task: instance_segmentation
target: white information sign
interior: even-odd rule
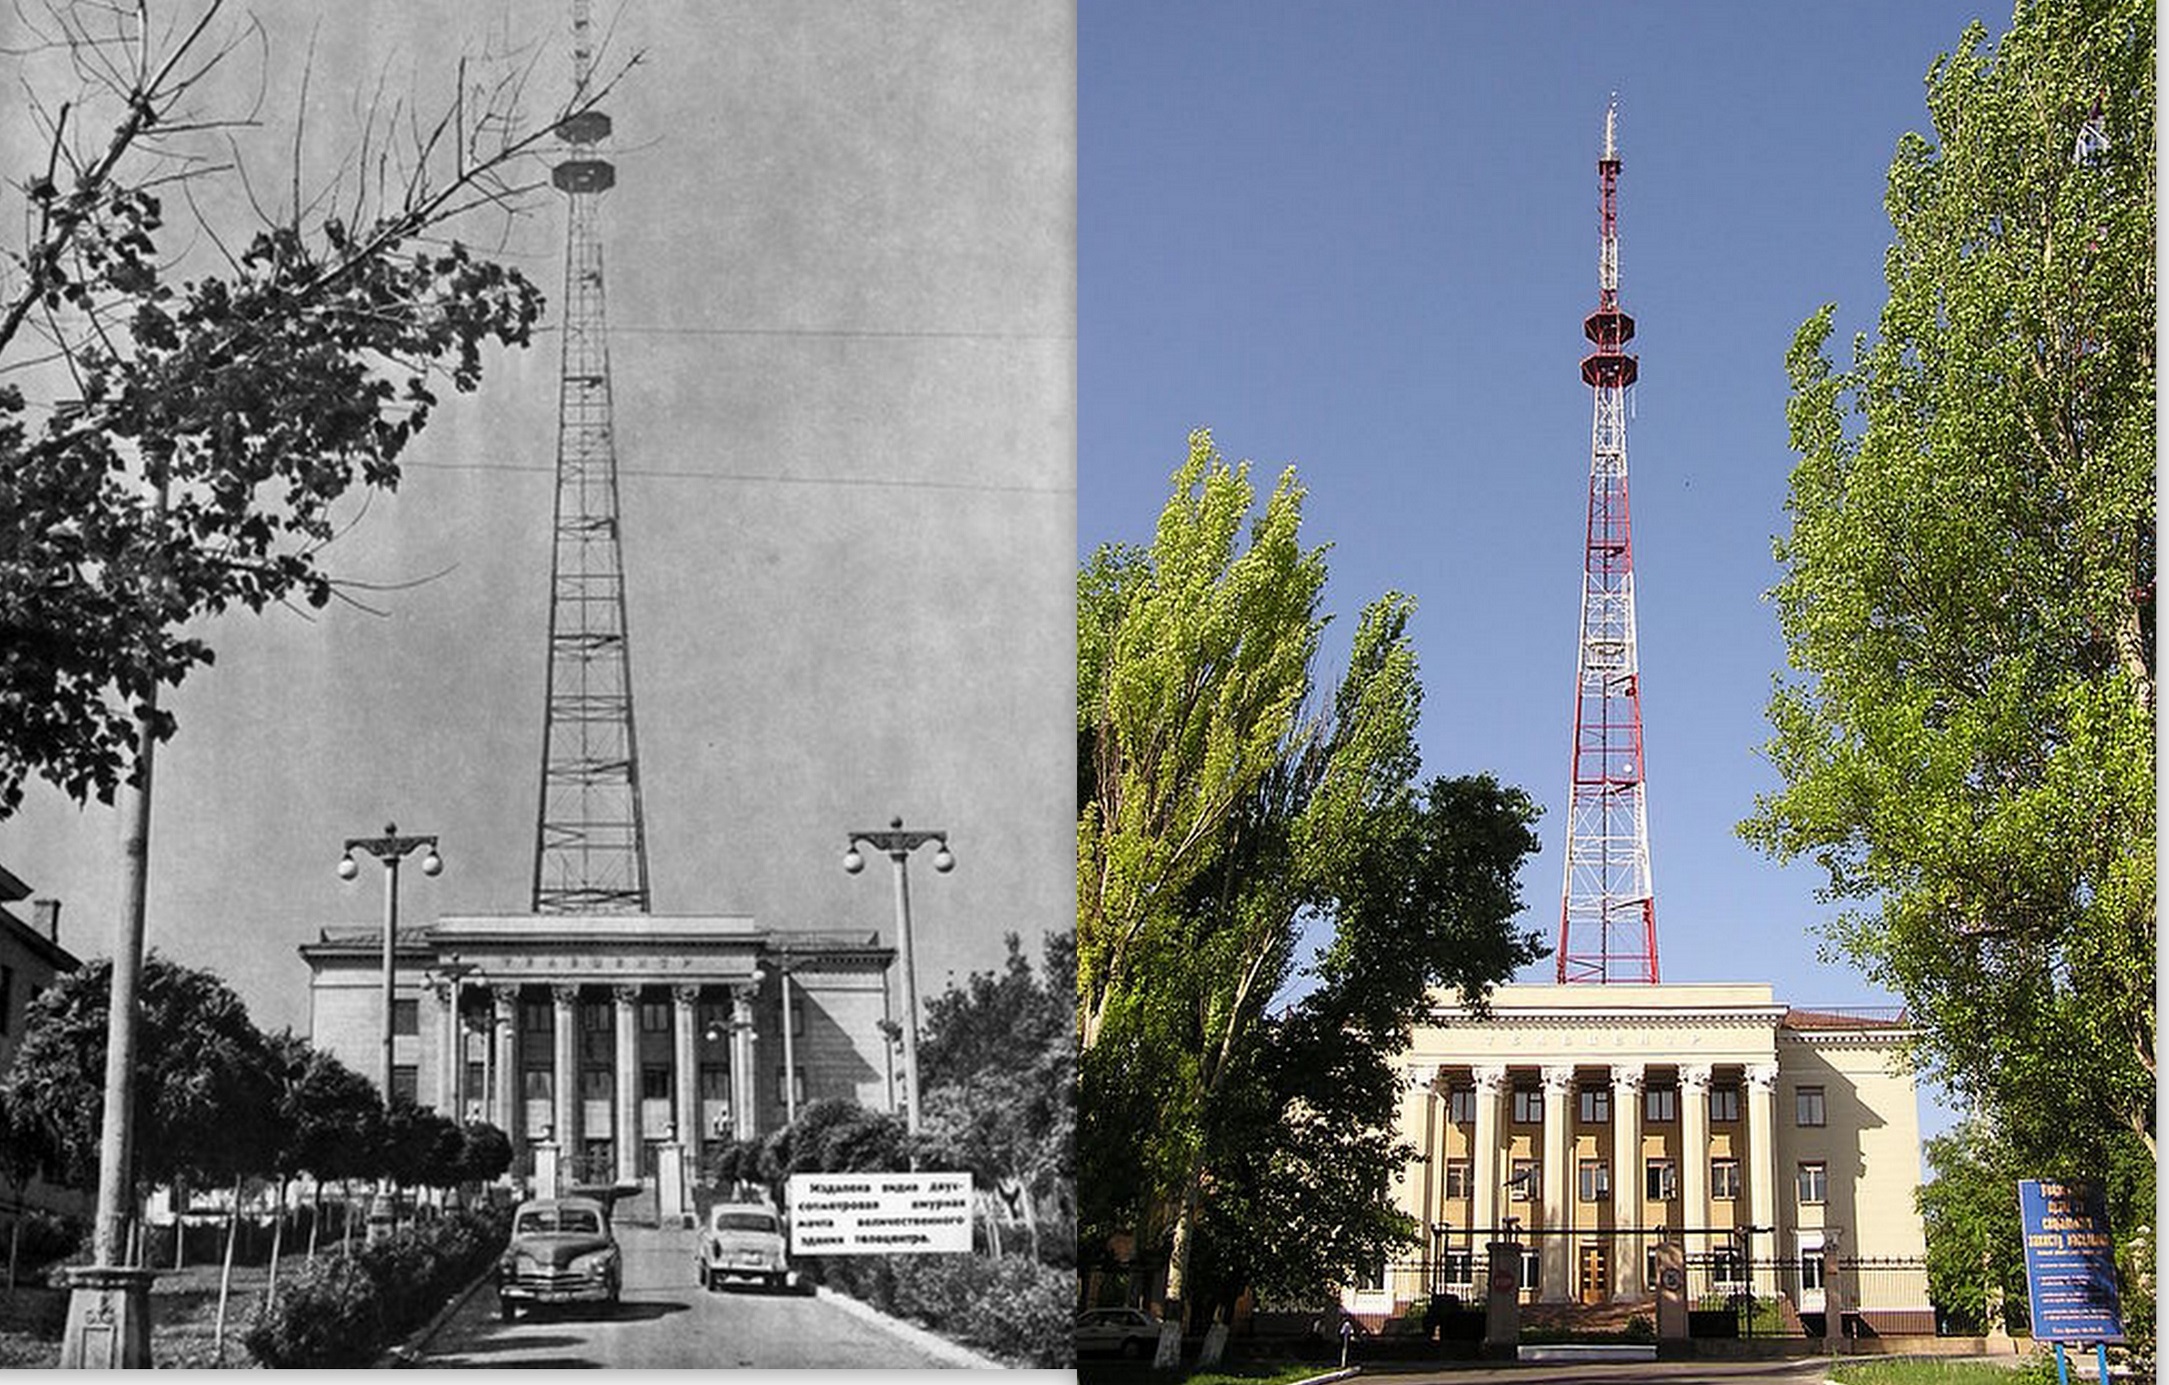
[[[921,1172],[913,1173],[798,1174],[788,1179],[791,1253],[820,1255],[970,1252],[972,1244],[973,1179],[970,1173]]]

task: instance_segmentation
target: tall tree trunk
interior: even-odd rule
[[[11,1294],[17,1285],[17,1278],[20,1236],[22,1217],[19,1210],[11,1226],[7,1276],[7,1287]]]
[[[239,1229],[242,1191],[242,1176],[237,1174],[232,1185],[232,1197],[220,1279],[217,1309],[214,1326],[214,1362],[223,1364],[224,1356],[223,1347],[232,1272]]]
[[[283,1177],[279,1181],[277,1206],[275,1210],[274,1229],[269,1261],[265,1299],[266,1312],[275,1305],[286,1215],[289,1180]]]
[[[352,1219],[351,1215],[352,1197],[351,1180],[343,1180],[341,1208],[342,1222],[342,1253],[352,1255]]]
[[[185,1228],[186,1186],[181,1178],[177,1177],[171,1186],[176,1242],[172,1269],[178,1271],[185,1267]]]
[[[313,1188],[312,1193],[312,1218],[307,1247],[307,1264],[313,1267],[316,1257],[319,1235],[323,1213],[322,1180],[312,1175]]]

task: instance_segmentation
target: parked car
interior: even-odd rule
[[[593,1199],[572,1197],[560,1199],[535,1199],[522,1203],[515,1212],[511,1240],[499,1263],[497,1288],[500,1316],[509,1322],[521,1305],[585,1302],[618,1303],[621,1289],[622,1259],[604,1204]]]
[[[796,1275],[788,1266],[785,1226],[779,1213],[760,1203],[719,1203],[711,1209],[696,1251],[696,1272],[703,1289],[717,1289],[726,1278],[755,1279],[772,1287],[796,1286]]]
[[[1109,1352],[1131,1357],[1142,1357],[1155,1352],[1162,1325],[1161,1321],[1145,1310],[1137,1308],[1101,1308],[1079,1313],[1074,1326],[1074,1346],[1079,1355],[1091,1352]]]

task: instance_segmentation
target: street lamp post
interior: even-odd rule
[[[895,893],[899,944],[904,970],[906,1016],[904,1028],[905,1084],[907,1131],[915,1137],[919,1131],[919,1074],[917,1060],[918,1007],[906,861],[912,851],[929,842],[940,843],[932,862],[937,873],[946,873],[954,868],[955,859],[949,850],[945,830],[904,830],[902,817],[893,818],[889,829],[850,832],[842,867],[854,875],[863,869],[865,862],[857,847],[862,843],[887,854],[895,865]]]
[[[429,849],[421,864],[424,874],[434,877],[442,871],[442,861],[436,850],[437,838],[433,835],[399,836],[395,824],[388,824],[381,838],[347,838],[337,872],[342,879],[351,881],[359,871],[352,852],[362,850],[382,861],[387,871],[381,965],[382,971],[381,1091],[387,1111],[391,1108],[394,1065],[395,938],[398,924],[398,881],[401,858],[420,848]]]

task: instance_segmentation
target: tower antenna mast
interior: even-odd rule
[[[1618,292],[1616,94],[1606,111],[1603,154],[1598,163],[1600,194],[1599,304],[1583,323],[1593,351],[1581,361],[1581,375],[1593,392],[1592,442],[1564,887],[1557,949],[1557,980],[1562,983],[1657,983],[1659,976],[1646,809],[1631,535],[1628,498],[1626,391],[1638,378],[1638,358],[1625,352],[1635,330],[1633,319],[1620,309]]]
[[[549,658],[532,904],[537,913],[646,913],[651,906],[629,660],[599,213],[602,194],[614,186],[616,171],[603,150],[613,130],[607,113],[587,105],[562,121],[556,132],[566,148],[551,177],[568,202],[550,611]],[[587,95],[593,64],[588,0],[575,0],[573,21],[575,97]]]

